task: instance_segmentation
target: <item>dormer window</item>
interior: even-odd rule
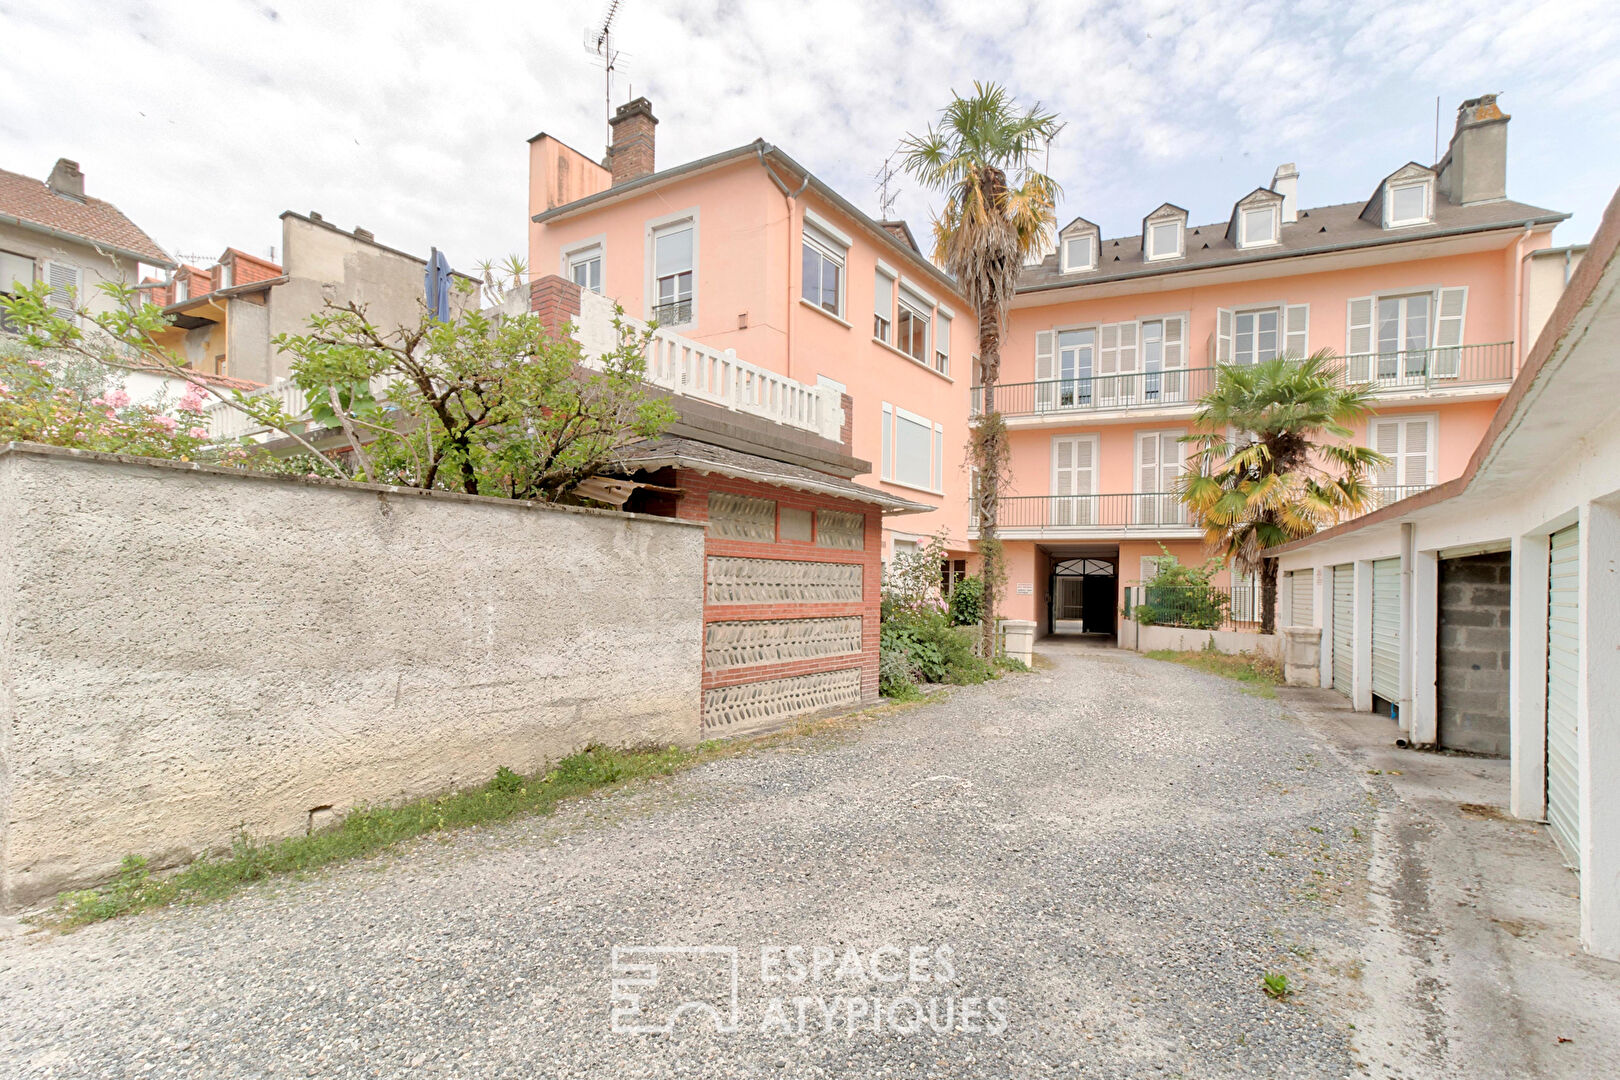
[[[1062,271],[1066,273],[1093,270],[1096,264],[1095,257],[1096,253],[1094,238],[1090,234],[1066,238],[1063,242],[1062,255]]]
[[[1149,228],[1147,259],[1153,260],[1177,257],[1180,253],[1181,243],[1181,226],[1179,222],[1170,221],[1151,224]]]
[[[1386,228],[1426,223],[1430,220],[1429,205],[1429,183],[1424,181],[1413,183],[1393,184],[1389,186],[1386,202]]]
[[[1277,243],[1277,210],[1274,205],[1244,210],[1240,220],[1241,233],[1239,247],[1246,248]]]

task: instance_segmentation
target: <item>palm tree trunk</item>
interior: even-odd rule
[[[1276,558],[1266,558],[1262,561],[1260,573],[1261,591],[1261,633],[1272,634],[1276,632],[1275,626],[1278,576],[1278,566]]]
[[[981,630],[984,655],[991,658],[998,653],[996,630],[998,608],[1004,577],[1004,562],[996,529],[1001,479],[1005,469],[1006,440],[1004,427],[995,403],[995,390],[999,375],[1002,312],[996,306],[988,305],[981,313],[979,329],[981,376],[983,391],[982,412],[973,435],[978,479],[977,507],[984,600]]]

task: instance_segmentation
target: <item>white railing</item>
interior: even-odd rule
[[[717,349],[666,330],[655,330],[647,351],[646,381],[673,393],[804,430],[835,442],[840,441],[844,417],[840,393],[834,388],[805,384],[739,358],[733,349]],[[591,292],[583,292],[575,329],[588,357],[596,357],[618,346],[613,326],[614,301]],[[645,329],[645,324],[624,315],[624,322],[638,329]]]
[[[234,442],[245,437],[256,437],[269,431],[229,401],[216,399],[203,409],[210,441],[217,442]],[[308,407],[303,391],[288,379],[282,378],[249,395],[253,397],[271,397],[287,413],[295,417],[302,416]]]

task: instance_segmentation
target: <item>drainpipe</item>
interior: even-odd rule
[[[795,307],[792,286],[794,259],[794,249],[792,233],[792,223],[797,200],[808,186],[810,178],[808,172],[796,190],[791,191],[766,160],[766,152],[772,148],[769,144],[761,142],[756,148],[758,159],[762,167],[784,197],[786,212],[785,231],[786,237],[785,286],[785,311],[786,376],[792,379],[792,347]]]
[[[1532,234],[1532,224],[1527,221],[1515,247],[1515,299],[1514,308],[1516,325],[1513,352],[1513,375],[1516,377],[1522,365],[1525,348],[1525,338],[1528,333],[1527,313],[1524,309],[1524,260],[1523,243]]]

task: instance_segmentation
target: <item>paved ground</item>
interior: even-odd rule
[[[34,1076],[1046,1077],[1281,1076],[1444,1075],[1381,1036],[1407,1019],[1378,1001],[1405,984],[1379,976],[1407,946],[1367,931],[1365,919],[1399,891],[1366,884],[1393,865],[1378,849],[1387,800],[1359,759],[1235,684],[1120,652],[1057,646],[1043,671],[957,692],[952,699],[740,757],[539,818],[415,845],[400,855],[211,905],[104,924],[63,938],[35,935],[0,943],[0,1073]],[[719,1033],[710,1018],[690,1012],[667,1035],[612,1032],[613,947],[697,945],[737,950],[737,1031]],[[729,1021],[730,953],[620,955],[623,963],[658,963],[661,985],[643,988],[639,1014],[621,999],[619,1024],[657,1025],[681,999],[712,1000]],[[1260,991],[1265,971],[1286,972],[1294,996],[1276,1003]],[[1388,1049],[1370,1071],[1362,1040]]]

